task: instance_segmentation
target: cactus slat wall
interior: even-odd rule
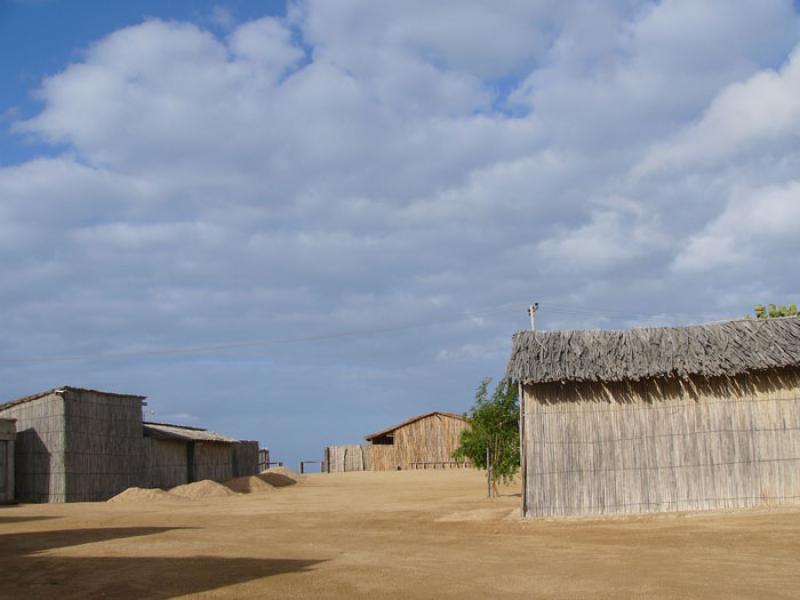
[[[438,468],[449,467],[454,461],[452,454],[459,445],[461,432],[466,425],[464,420],[441,414],[434,414],[401,426],[394,430],[394,444],[384,444],[336,446],[328,447],[326,453],[331,472],[368,470],[377,471],[422,468],[426,465],[434,466]]]
[[[2,417],[16,419],[17,433],[15,447],[15,491],[17,500],[24,502],[64,502],[66,498],[66,481],[64,457],[65,441],[64,400],[59,394],[48,394],[34,400],[2,410]]]
[[[675,511],[744,507],[771,504],[800,503],[800,370],[790,368],[734,377],[654,379],[622,383],[542,383],[525,386],[525,443],[527,464],[525,494],[528,516],[552,516]]]

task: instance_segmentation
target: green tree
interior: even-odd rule
[[[770,304],[766,307],[761,304],[756,305],[754,311],[756,318],[760,320],[771,318],[790,317],[798,316],[798,309],[795,303],[788,305],[782,305],[778,306],[774,304]],[[751,318],[748,314],[746,318]]]
[[[487,469],[487,447],[492,468],[492,486],[496,495],[497,481],[509,482],[520,469],[519,408],[518,387],[505,380],[500,382],[490,397],[489,388],[492,378],[486,378],[479,384],[475,396],[475,403],[467,417],[468,425],[461,434],[460,445],[453,455],[456,460],[469,460],[473,465],[482,469]]]

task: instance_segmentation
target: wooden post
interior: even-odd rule
[[[519,427],[520,433],[520,464],[522,491],[521,496],[521,514],[522,518],[526,518],[527,508],[527,451],[525,421],[526,417],[525,412],[525,406],[524,387],[522,383],[518,383],[518,391],[520,407],[520,423]]]
[[[492,498],[492,469],[490,459],[490,451],[487,445],[486,452],[487,481],[488,498]]]
[[[300,474],[304,474],[304,461],[301,461],[300,464]]]

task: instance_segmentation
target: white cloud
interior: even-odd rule
[[[564,231],[558,236],[541,241],[536,250],[549,265],[555,269],[573,268],[599,270],[624,266],[666,246],[667,239],[655,215],[648,212],[645,207],[633,201],[622,198],[614,198],[598,202],[599,206],[592,210],[590,221],[584,225]]]
[[[674,267],[679,270],[708,272],[720,267],[741,267],[758,261],[780,263],[784,261],[795,262],[798,241],[800,237],[800,181],[792,181],[783,185],[753,189],[735,190],[723,212],[698,234],[690,238],[688,245],[676,256]]]
[[[785,274],[798,250],[796,198],[800,151],[794,127],[798,32],[791,2],[743,0],[734,9],[719,1],[420,2],[311,1],[292,4],[286,19],[267,17],[236,24],[218,35],[196,24],[152,20],[108,33],[60,72],[41,81],[41,111],[15,125],[15,132],[55,153],[0,169],[0,244],[4,273],[0,286],[6,356],[201,345],[234,340],[270,340],[425,323],[427,327],[302,344],[265,345],[218,356],[116,365],[32,366],[16,373],[20,393],[34,391],[41,380],[123,388],[174,398],[169,413],[190,412],[212,427],[222,400],[253,422],[270,428],[265,409],[286,414],[286,396],[325,415],[340,415],[353,405],[396,417],[435,408],[464,409],[479,378],[501,373],[511,331],[526,325],[525,303],[545,296],[564,312],[542,308],[542,328],[629,324],[647,311],[666,319],[669,314],[741,315],[757,289],[788,297],[800,291]],[[647,157],[681,145],[682,158],[650,178],[628,176]],[[283,431],[267,430],[273,443],[295,444]],[[480,318],[451,322],[478,310]]]
[[[713,101],[700,120],[667,142],[656,145],[644,158],[634,172],[639,175],[674,169],[703,169],[737,155],[742,155],[763,149],[765,145],[780,142],[795,143],[800,135],[800,104],[797,100],[800,95],[800,47],[798,47],[778,71],[766,70],[757,73],[745,81],[731,84],[721,91]]]

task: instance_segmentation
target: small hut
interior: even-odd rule
[[[14,487],[14,450],[16,434],[15,419],[0,419],[0,504],[13,503],[15,498]]]
[[[699,510],[800,502],[800,318],[782,319],[736,321],[679,328],[646,328],[621,331],[522,332],[515,335],[507,376],[521,386],[522,514],[532,517]]]
[[[464,466],[453,459],[453,453],[459,447],[461,431],[467,426],[465,417],[453,413],[437,411],[417,416],[365,437],[368,445],[333,446],[326,448],[325,456],[326,470],[330,472],[370,470],[374,471],[439,468],[450,468]]]
[[[167,488],[195,481],[207,479],[218,481],[223,481],[236,477],[256,474],[258,470],[258,442],[236,440],[201,428],[161,423],[143,422],[146,469],[149,481],[147,487]]]

